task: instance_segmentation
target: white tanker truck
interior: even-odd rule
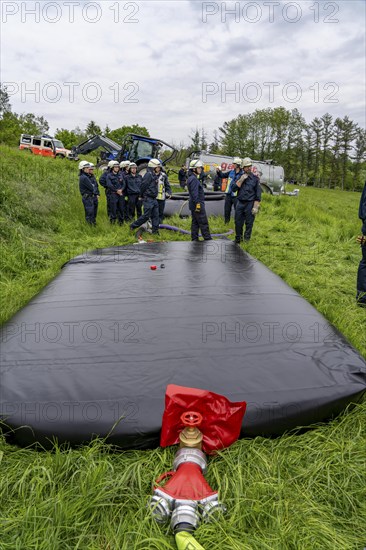
[[[284,170],[282,166],[276,166],[271,160],[263,161],[252,160],[253,164],[252,168],[252,172],[260,178],[260,182],[263,192],[271,194],[283,194],[285,191],[284,176]],[[233,157],[208,153],[204,151],[193,151],[187,161],[187,169],[192,158],[201,160],[204,165],[204,171],[206,178],[206,187],[211,188],[216,175],[216,168],[220,167],[223,172],[233,169]],[[227,179],[223,179],[221,191],[225,191],[227,183]]]

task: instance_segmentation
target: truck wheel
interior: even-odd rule
[[[62,154],[56,154],[56,158],[60,158],[63,159],[66,157]]]
[[[143,163],[139,165],[137,169],[137,172],[142,178],[146,173],[148,165],[147,163]]]
[[[273,195],[273,191],[271,189],[268,185],[264,183],[260,183],[261,188],[264,193]]]
[[[96,167],[102,171],[105,171],[107,169],[108,165],[108,163],[107,162],[102,160],[103,161],[98,162],[96,166]]]

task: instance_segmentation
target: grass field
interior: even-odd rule
[[[199,526],[195,537],[206,549],[361,550],[366,546],[366,402],[356,406],[328,424],[320,425],[302,435],[290,434],[274,440],[259,438],[242,440],[210,461],[208,481],[220,489],[221,497],[228,507],[228,514],[220,523]],[[53,452],[42,452],[10,446],[0,435],[0,550],[97,549],[174,549],[176,544],[168,530],[155,524],[148,515],[145,507],[154,477],[171,468],[174,449],[112,453],[108,446],[99,441],[77,450],[55,448]],[[89,249],[133,243],[134,238],[127,228],[110,227],[106,217],[104,196],[101,201],[97,228],[86,227],[78,186],[76,164],[60,160],[37,158],[6,147],[0,147],[1,184],[0,188],[1,288],[1,322],[6,321],[59,272],[61,265],[72,257]],[[354,240],[361,227],[357,215],[360,194],[301,187],[299,197],[264,197],[261,212],[254,227],[253,239],[245,249],[284,279],[336,326],[361,353],[366,357],[366,311],[355,306],[355,283],[360,251]],[[222,219],[210,219],[211,231],[226,230]],[[161,230],[160,241],[188,238]],[[176,218],[169,222],[189,229],[189,221]]]

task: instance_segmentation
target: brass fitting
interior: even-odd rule
[[[181,420],[185,427],[182,431],[179,436],[180,442],[180,448],[186,447],[191,448],[197,448],[201,450],[202,446],[203,434],[198,428],[202,421],[202,415],[196,412],[192,411],[185,412],[181,416]]]

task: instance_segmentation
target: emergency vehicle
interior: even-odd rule
[[[27,134],[21,134],[19,145],[19,150],[25,150],[37,155],[48,157],[66,158],[70,155],[71,151],[65,148],[62,142],[50,136],[46,135],[39,136],[35,136]]]

